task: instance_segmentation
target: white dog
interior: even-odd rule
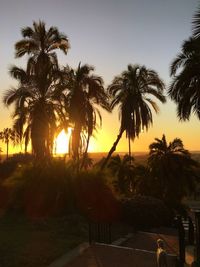
[[[157,247],[158,245],[157,252],[157,266],[160,267],[167,267],[167,258],[166,254],[167,255],[165,250],[164,247],[164,241],[162,239],[158,239],[157,242]]]

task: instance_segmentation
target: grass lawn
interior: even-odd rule
[[[88,224],[81,216],[76,215],[60,218],[53,218],[40,221],[31,221],[20,216],[12,215],[7,215],[0,219],[0,267],[7,267],[46,267],[53,261],[81,243],[88,240]]]

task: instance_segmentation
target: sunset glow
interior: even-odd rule
[[[73,129],[69,128],[68,127],[68,131],[67,133],[63,130],[60,132],[56,139],[54,143],[54,150],[56,154],[65,154],[69,152],[69,141],[71,134],[71,130]]]
[[[67,133],[63,130],[60,132],[54,142],[54,153],[57,154],[67,154],[69,151],[69,140],[71,135],[72,129],[70,128],[68,128],[68,132]],[[96,140],[93,136],[92,138],[91,136],[89,145],[88,150],[88,152],[98,152],[102,150],[97,146],[97,144]]]

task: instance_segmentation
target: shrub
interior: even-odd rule
[[[26,154],[18,153],[20,154],[16,154],[0,163],[0,178],[1,182],[2,180],[7,178],[14,173],[18,166],[20,166],[24,164],[30,163],[35,158],[30,154]]]
[[[120,206],[111,189],[104,178],[105,177],[105,173],[101,171],[95,170],[88,171],[84,171],[79,174],[76,180],[75,188],[76,194],[77,204],[80,209],[88,218],[90,220],[97,222],[111,222],[115,220],[119,217],[120,210]]]
[[[0,181],[3,182],[1,181],[7,178],[15,171],[17,167],[17,163],[9,160],[5,160],[4,162],[0,163]]]
[[[10,209],[24,212],[27,216],[34,218],[48,217],[48,216],[65,214],[74,208],[73,205],[74,203],[72,185],[72,179],[71,174],[63,161],[54,160],[48,164],[40,165],[36,165],[30,164],[17,169],[17,170],[10,178],[6,180],[5,185],[11,189],[12,193],[9,205]]]
[[[136,196],[130,199],[123,199],[122,202],[122,218],[128,223],[132,225],[137,229],[151,228],[154,227],[165,226],[171,224],[173,216],[169,210],[162,201],[151,197],[141,196]]]
[[[101,222],[109,222],[114,220],[119,214],[119,205],[110,187],[104,178],[106,174],[102,172],[95,170],[84,171],[77,173],[73,167],[61,160],[53,160],[45,164],[38,164],[36,165],[32,163],[19,166],[15,172],[3,183],[4,189],[6,188],[9,193],[9,201],[4,201],[9,210],[23,213],[31,218],[45,218],[51,216],[59,216],[80,212],[86,216],[90,220]]]

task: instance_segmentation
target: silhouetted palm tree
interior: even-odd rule
[[[130,155],[126,155],[122,158],[118,155],[111,157],[109,163],[108,162],[108,167],[117,178],[117,183],[116,181],[115,185],[117,189],[122,194],[128,194],[132,191],[133,187],[133,183],[135,166],[134,167],[133,162],[134,158],[129,156]]]
[[[192,112],[197,115],[198,119],[200,119],[200,57],[200,8],[196,14],[195,14],[193,22],[193,35],[188,40],[183,43],[181,51],[174,60],[171,65],[171,75],[173,78],[170,86],[168,92],[171,98],[177,105],[177,116],[182,120],[188,120]]]
[[[148,161],[148,165],[150,169],[154,182],[152,180],[153,186],[158,188],[157,196],[168,202],[173,203],[180,202],[181,198],[185,195],[190,191],[194,190],[194,179],[196,176],[194,169],[195,166],[197,166],[197,162],[192,159],[189,152],[184,148],[182,140],[178,138],[176,138],[168,144],[166,140],[165,135],[160,139],[156,138],[154,142],[149,146],[150,151]]]
[[[46,79],[51,71],[53,69],[58,68],[57,56],[55,52],[56,49],[60,49],[62,51],[66,54],[69,47],[69,42],[65,34],[60,33],[56,27],[50,27],[47,31],[44,21],[40,21],[38,22],[33,22],[33,27],[26,27],[21,30],[21,32],[23,39],[19,41],[15,44],[16,57],[21,57],[27,54],[29,57],[27,64],[27,72],[33,74],[33,73],[40,77],[40,90],[45,92],[46,86]]]
[[[163,82],[155,71],[148,69],[144,66],[136,65],[128,65],[128,69],[119,76],[115,77],[112,83],[108,88],[110,95],[112,99],[111,104],[112,109],[119,105],[120,118],[121,122],[119,133],[116,140],[113,145],[109,152],[107,157],[102,166],[104,168],[115,149],[124,132],[126,132],[126,136],[129,140],[129,155],[131,154],[130,147],[130,139],[134,140],[135,137],[139,137],[140,132],[145,129],[147,130],[153,122],[152,112],[150,106],[154,109],[156,113],[160,110],[159,109],[155,101],[150,98],[152,96],[159,100],[163,103],[166,101],[163,94],[164,86]]]
[[[78,160],[82,149],[81,148],[85,147],[82,165],[84,165],[84,161],[87,156],[87,152],[90,138],[96,128],[97,124],[97,116],[99,119],[99,125],[101,125],[102,120],[100,112],[97,106],[99,106],[107,110],[109,110],[108,100],[107,95],[104,89],[103,85],[103,81],[101,77],[91,74],[94,68],[88,65],[83,65],[82,67],[79,63],[78,69],[75,71],[69,68],[66,70],[69,75],[68,77],[69,81],[67,87],[66,99],[65,103],[67,111],[69,115],[69,121],[73,124],[72,137],[72,150],[74,159]],[[84,130],[86,135],[84,140]],[[85,140],[85,146],[83,144]]]
[[[87,152],[86,156],[84,153],[84,158],[85,156],[84,161],[82,158],[81,168],[85,169],[86,170],[92,167],[93,165],[93,160],[88,154]]]
[[[27,151],[27,147],[30,139],[31,139],[33,152],[37,157],[41,158],[45,156],[49,156],[52,149],[53,138],[56,128],[56,122],[58,118],[60,110],[59,100],[57,97],[57,81],[58,79],[56,75],[49,75],[48,80],[46,80],[46,89],[45,93],[40,91],[39,86],[38,88],[37,83],[38,75],[30,75],[22,69],[18,68],[14,66],[10,71],[11,75],[18,81],[18,87],[7,91],[4,96],[4,103],[8,106],[12,104],[15,104],[14,114],[13,112],[14,123],[13,127],[17,133],[20,141],[24,138],[25,142],[25,151]]]
[[[23,37],[21,41],[17,42],[15,46],[16,52],[16,57],[21,57],[27,54],[29,57],[26,70],[17,67],[13,67],[10,72],[13,77],[18,80],[19,86],[15,89],[8,90],[4,98],[5,105],[15,104],[15,110],[14,115],[15,121],[14,126],[17,130],[21,139],[24,134],[25,140],[25,147],[27,147],[28,141],[31,138],[33,152],[38,157],[42,157],[49,155],[49,151],[52,144],[53,132],[56,126],[55,124],[56,118],[55,111],[58,106],[53,100],[58,99],[58,93],[55,89],[58,84],[60,76],[56,54],[54,50],[59,49],[66,53],[69,47],[69,43],[67,37],[59,32],[57,28],[53,27],[46,31],[45,23],[41,21],[33,23],[33,28],[29,27],[23,28],[21,32]],[[23,133],[23,126],[26,125],[26,129]]]
[[[0,140],[6,144],[6,157],[8,160],[9,150],[9,145],[10,141],[14,143],[15,144],[16,139],[15,135],[15,131],[10,128],[4,128],[3,131],[0,132]]]

